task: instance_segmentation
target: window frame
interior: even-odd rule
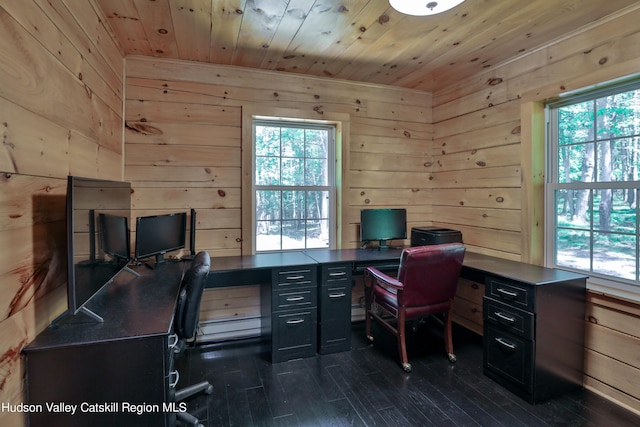
[[[562,107],[634,90],[640,90],[640,80],[623,81],[609,84],[603,84],[589,90],[568,94],[545,105],[546,138],[545,149],[546,178],[544,191],[545,215],[544,257],[546,266],[575,272],[589,276],[588,287],[609,294],[620,296],[629,299],[638,300],[640,296],[640,277],[637,272],[640,267],[640,203],[636,203],[635,214],[636,212],[635,237],[636,279],[632,280],[591,271],[579,269],[557,264],[556,259],[557,214],[556,195],[556,190],[586,190],[595,191],[605,189],[617,190],[621,189],[632,190],[636,192],[636,201],[640,194],[640,180],[632,181],[601,181],[583,182],[579,181],[559,183],[559,160],[558,109]],[[593,269],[593,234],[598,232],[593,223],[593,210],[591,210],[591,219],[587,230],[590,234],[590,268]],[[594,149],[594,169],[598,168],[597,145]],[[594,130],[594,144],[597,140],[597,126]]]
[[[329,211],[328,215],[329,225],[329,246],[321,249],[334,249],[336,245],[336,202],[337,198],[336,179],[336,128],[335,124],[305,120],[301,121],[292,119],[256,117],[252,121],[252,144],[253,150],[252,206],[254,213],[256,209],[256,192],[261,191],[326,191],[329,195]],[[256,126],[322,130],[329,132],[327,156],[327,185],[268,185],[256,184],[257,159],[256,146]],[[256,246],[257,242],[257,222],[255,218],[252,225],[253,251],[258,253],[281,252],[320,249],[304,247],[292,249],[258,250]],[[282,156],[277,156],[282,160]]]
[[[241,163],[241,221],[240,238],[241,246],[240,251],[242,255],[255,255],[255,211],[253,198],[254,164],[253,119],[275,120],[334,125],[335,129],[335,224],[334,228],[335,236],[335,249],[340,249],[344,246],[345,231],[349,226],[348,218],[343,214],[344,208],[343,203],[344,195],[349,187],[347,168],[349,155],[350,114],[325,110],[321,113],[288,108],[276,107],[260,104],[242,106]],[[308,249],[312,251],[317,249]]]

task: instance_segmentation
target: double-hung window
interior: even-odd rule
[[[635,82],[599,90],[567,98],[548,106],[549,127],[546,198],[546,249],[547,265],[583,272],[593,279],[620,284],[637,292],[640,281],[640,248],[638,214],[640,206],[638,202],[640,183],[640,82]]]
[[[255,212],[254,237],[256,252],[295,250],[335,247],[336,195],[335,172],[335,126],[317,123],[253,119],[254,160],[253,199]]]

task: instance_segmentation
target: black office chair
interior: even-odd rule
[[[173,352],[178,354],[190,343],[194,341],[198,326],[199,315],[201,299],[210,269],[210,257],[208,253],[203,251],[198,253],[194,258],[190,268],[185,274],[183,279],[174,320],[174,332],[179,340]],[[199,393],[211,394],[214,388],[208,381],[204,381],[175,391],[175,401],[179,402]],[[196,417],[186,412],[177,412],[176,416],[178,420],[188,425],[201,427],[202,425]]]

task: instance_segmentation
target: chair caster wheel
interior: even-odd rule
[[[374,340],[374,337],[370,335],[367,335],[367,339],[371,342],[375,341]]]
[[[447,353],[448,358],[451,363],[455,363],[457,361],[457,357],[452,353]]]
[[[408,373],[410,373],[412,369],[412,367],[410,363],[403,363],[402,366],[403,370]]]

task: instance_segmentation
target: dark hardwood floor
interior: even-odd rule
[[[409,375],[399,365],[395,339],[387,332],[374,323],[373,328],[375,343],[371,345],[365,338],[363,323],[355,323],[352,329],[352,347],[350,351],[271,364],[259,344],[254,339],[219,345],[202,345],[189,349],[177,363],[182,376],[181,386],[206,379],[215,387],[212,395],[195,397],[189,401],[189,410],[208,427],[233,426],[536,426],[640,426],[640,417],[584,389],[538,405],[530,405],[483,375],[481,338],[461,327],[454,328],[454,345],[458,363],[450,364],[445,355],[443,342],[435,330],[427,325],[410,334],[408,344],[409,360],[414,368]]]

